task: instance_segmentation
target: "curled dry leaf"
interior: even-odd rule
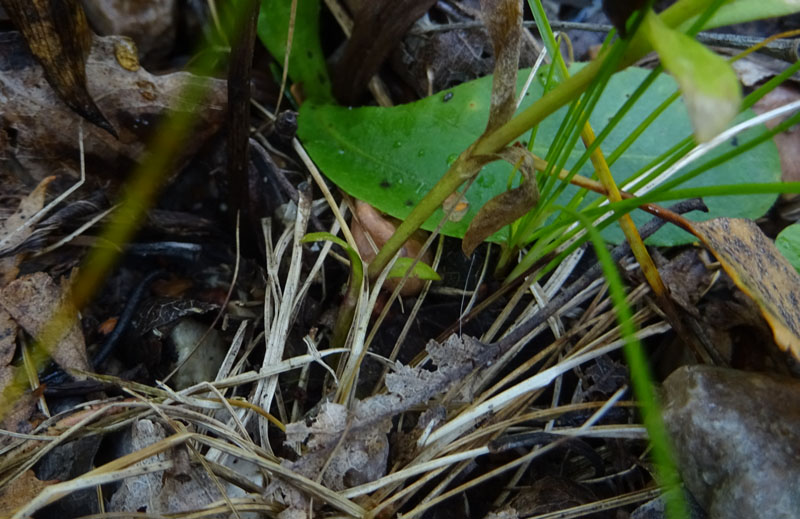
[[[693,233],[698,236],[720,262],[722,266],[739,288],[755,301],[773,331],[776,344],[784,350],[790,350],[796,359],[800,359],[800,316],[797,311],[800,306],[800,275],[754,222],[742,219],[719,218],[693,224]]]
[[[130,41],[122,36],[96,38],[87,62],[88,88],[119,134],[119,140],[94,127],[87,127],[85,133],[85,149],[88,175],[98,175],[119,181],[146,149],[147,139],[160,117],[172,110],[193,112],[197,118],[193,138],[186,141],[182,158],[190,156],[218,129],[223,119],[226,102],[226,88],[223,80],[205,79],[183,72],[156,76],[130,63],[131,52],[120,53],[120,46],[130,46]],[[19,35],[15,33],[0,33],[0,97],[4,108],[0,112],[0,168],[16,163],[23,168],[24,174],[37,180],[64,171],[74,176],[79,167],[77,116],[63,105],[43,80],[42,70],[27,52]],[[208,91],[203,101],[189,100],[183,95],[187,85],[203,82]],[[126,56],[123,65],[118,60],[118,54]]]
[[[44,71],[45,78],[58,95],[69,107],[92,123],[116,136],[114,129],[97,106],[87,89],[86,80],[86,59],[92,44],[92,33],[89,27],[82,7],[78,0],[0,0],[7,13],[17,29],[21,32],[31,52],[40,63]]]
[[[397,226],[397,220],[384,216],[367,203],[360,201],[355,202],[355,217],[351,225],[351,230],[363,262],[368,263],[374,259],[379,249],[385,244],[395,231]],[[400,256],[414,258],[418,256],[421,248],[427,237],[427,233],[418,230],[404,245],[400,252]],[[400,292],[401,296],[410,296],[419,293],[424,285],[424,281],[416,277],[409,277]],[[401,279],[396,278],[386,279],[384,286],[389,290],[394,290]],[[427,264],[431,264],[432,256],[429,249],[419,260]]]
[[[56,315],[62,313],[71,317],[68,330],[61,332],[63,336],[50,353],[54,361],[61,367],[87,371],[91,369],[86,352],[84,338],[77,317],[77,313],[71,305],[66,280],[63,287],[58,286],[49,275],[43,272],[37,272],[20,278],[10,283],[0,291],[0,304],[23,329],[34,337],[38,337],[53,320]]]
[[[467,256],[471,255],[475,248],[497,231],[519,219],[532,209],[538,203],[539,197],[538,187],[536,182],[533,155],[524,148],[514,146],[504,150],[497,156],[517,166],[522,174],[522,183],[517,187],[499,194],[488,201],[479,211],[470,224],[462,241],[462,250]]]

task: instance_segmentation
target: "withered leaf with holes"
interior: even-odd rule
[[[693,232],[708,247],[737,286],[746,294],[754,300],[773,331],[775,341],[780,348],[791,351],[795,358],[800,359],[800,275],[754,222],[742,219],[718,218],[693,224]]]
[[[92,43],[92,34],[81,6],[77,0],[0,0],[0,4],[4,8],[15,27],[21,32],[31,52],[42,66],[47,81],[67,105],[87,120],[110,133],[116,137],[116,132],[97,106],[87,90],[85,65]]]

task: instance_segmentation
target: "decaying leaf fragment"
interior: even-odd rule
[[[86,74],[86,60],[92,44],[92,34],[81,5],[77,0],[0,0],[0,2],[16,27],[22,34],[31,52],[41,64],[47,81],[67,105],[90,122],[116,136],[116,132],[95,103],[87,89]]]
[[[70,310],[67,283],[60,288],[49,275],[43,272],[38,272],[22,277],[10,283],[0,291],[0,304],[24,330],[34,337],[38,337],[53,320],[55,315],[63,315],[64,309]],[[63,368],[72,368],[87,371],[91,369],[86,352],[84,338],[74,309],[65,313],[74,317],[67,330],[62,331],[62,338],[50,353],[54,361]]]
[[[773,331],[776,344],[783,349],[791,351],[795,358],[800,359],[800,283],[800,275],[754,222],[744,219],[719,218],[693,224],[693,231],[716,257],[737,286],[746,294],[754,300]]]
[[[539,195],[538,187],[536,182],[533,155],[522,147],[514,146],[503,150],[498,156],[519,168],[522,175],[522,181],[519,186],[499,194],[487,202],[479,211],[470,224],[462,241],[462,250],[467,256],[471,255],[475,248],[494,233],[525,215],[538,203]]]

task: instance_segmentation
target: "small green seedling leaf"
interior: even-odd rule
[[[321,241],[329,241],[342,247],[347,254],[351,262],[351,267],[355,274],[359,272],[363,273],[363,263],[358,252],[354,249],[342,239],[328,232],[313,232],[305,235],[301,241],[301,243],[309,243]]]
[[[318,23],[320,8],[320,0],[297,0],[294,29],[289,61],[289,78],[295,83],[299,83],[307,99],[322,102],[333,102],[332,88],[319,37]],[[262,0],[257,29],[258,36],[269,52],[283,66],[287,45],[288,31],[292,1],[282,0]]]
[[[695,135],[700,142],[708,141],[725,129],[739,112],[741,101],[741,87],[733,69],[725,60],[692,38],[665,25],[657,15],[651,11],[646,15],[642,30],[658,53],[663,65],[679,83],[692,123]]]
[[[409,277],[416,277],[422,280],[429,280],[438,281],[442,279],[433,268],[427,264],[420,261],[416,263]],[[389,278],[403,278],[414,260],[414,258],[404,257],[398,257],[387,276]]]
[[[796,223],[787,227],[777,235],[775,245],[779,251],[783,254],[796,269],[800,272],[800,223]]]
[[[325,175],[354,198],[361,199],[396,218],[403,219],[441,177],[450,165],[485,130],[491,93],[491,77],[483,77],[413,103],[387,108],[374,107],[352,108],[306,103],[300,109],[298,134],[309,153]],[[684,105],[677,101],[664,111],[613,165],[612,172],[618,185],[623,186],[630,175],[644,167],[692,131]],[[724,184],[776,182],[780,180],[780,162],[775,145],[768,140],[738,158],[713,168],[681,186],[687,188]],[[497,161],[486,165],[465,195],[463,218],[445,223],[442,233],[462,239],[470,223],[487,201],[505,191],[512,165]],[[676,82],[667,74],[661,74],[604,142],[601,149],[607,154],[614,150],[638,124],[676,90]],[[598,132],[619,109],[650,71],[630,68],[613,76],[589,119]],[[705,200],[711,212],[693,214],[688,217],[705,219],[721,216],[758,218],[774,204],[777,195],[757,195],[712,197]],[[533,152],[540,157],[545,156],[566,110],[562,109],[540,123]],[[690,243],[695,238],[679,229],[668,225],[646,242],[653,245],[668,246]],[[741,133],[736,139],[722,145],[694,165],[698,166],[733,149],[763,131],[763,126]],[[523,100],[520,111],[542,96],[542,82],[534,81]],[[618,243],[623,239],[621,230],[615,225],[603,231],[605,238]],[[439,210],[422,227],[428,230],[435,229],[445,212]],[[566,206],[578,188],[568,187],[557,203]],[[582,145],[577,145],[565,167],[570,168],[583,151]],[[638,226],[647,221],[647,216],[636,211],[632,215]],[[517,92],[522,88],[529,71],[521,71],[517,83]],[[488,240],[501,243],[506,238],[498,232]],[[592,176],[592,166],[588,165],[578,173]],[[753,117],[752,111],[746,111],[741,118]]]

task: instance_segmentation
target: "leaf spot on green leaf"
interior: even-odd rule
[[[387,179],[383,179],[380,184],[380,187],[386,189],[387,189],[391,188],[392,184]]]
[[[408,207],[412,207],[414,204],[414,203],[411,199],[405,201],[405,205]]]
[[[447,92],[443,97],[443,102],[445,102],[445,103],[449,101],[453,98],[454,95],[453,92]]]

